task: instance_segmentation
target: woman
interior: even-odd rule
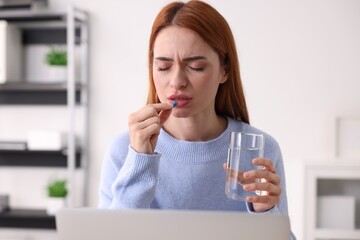
[[[99,208],[150,208],[173,209],[219,210],[278,213],[287,214],[287,205],[282,157],[278,144],[271,136],[249,125],[249,118],[241,82],[237,53],[232,33],[225,19],[212,7],[202,1],[190,1],[185,3],[178,2],[170,3],[162,9],[154,21],[149,44],[149,85],[148,104],[128,117],[129,131],[119,136],[113,143],[104,162],[101,181]],[[244,177],[248,179],[263,178],[268,181],[248,184],[244,185],[244,191],[267,191],[267,195],[247,197],[246,202],[230,200],[224,195],[224,189],[226,172],[223,165],[226,160],[230,131],[258,133],[264,134],[266,141],[264,157],[252,160],[254,165],[262,166],[263,170],[256,170],[245,173]]]

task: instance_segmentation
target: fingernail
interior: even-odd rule
[[[173,102],[172,103],[173,108],[177,106],[177,102],[175,101]]]
[[[244,172],[244,177],[247,178],[251,176],[250,173],[246,172],[245,174]]]
[[[245,191],[246,191],[250,189],[250,186],[248,185],[244,185],[243,188]]]

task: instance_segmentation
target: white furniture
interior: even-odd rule
[[[58,84],[37,84],[20,81],[15,84],[8,84],[0,85],[0,104],[9,106],[16,105],[36,106],[40,105],[55,106],[55,109],[66,108],[67,115],[66,148],[58,151],[47,151],[17,150],[9,151],[0,149],[0,166],[9,167],[30,167],[29,171],[34,168],[61,168],[66,169],[69,192],[68,199],[68,207],[87,206],[87,171],[89,162],[88,147],[88,107],[89,103],[88,92],[89,69],[88,48],[88,14],[70,5],[65,12],[14,10],[0,11],[0,20],[5,20],[21,29],[23,36],[23,44],[59,44],[66,45],[67,51],[67,82]],[[55,228],[55,217],[47,215],[45,209],[33,209],[12,209],[8,212],[0,215],[0,239],[56,239]],[[78,184],[79,175],[84,177],[82,184]],[[75,59],[79,57],[80,61],[76,63]],[[12,125],[17,126],[15,121]],[[76,124],[81,125],[76,128]]]
[[[336,159],[328,162],[306,165],[305,170],[305,230],[305,239],[309,240],[332,239],[337,240],[341,239],[345,240],[356,239],[360,239],[360,162],[347,162],[343,159]],[[337,223],[343,221],[349,222],[354,221],[355,229],[349,229],[349,223],[344,227],[338,227],[344,223]],[[335,219],[327,219],[330,221],[320,222],[322,218],[318,214],[329,216]],[[319,207],[319,203],[325,200],[330,207],[324,206]],[[332,224],[337,227],[330,228],[320,228],[325,225],[328,226]],[[350,205],[332,204],[334,203],[346,202]],[[350,214],[349,209],[355,209],[355,214]],[[336,211],[338,216],[332,216]],[[324,209],[329,212],[324,213]]]

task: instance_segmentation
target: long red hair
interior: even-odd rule
[[[228,80],[220,85],[217,92],[215,104],[216,113],[228,116],[234,119],[249,123],[249,117],[240,76],[239,64],[235,42],[232,32],[227,22],[224,18],[218,11],[208,4],[197,0],[192,0],[186,3],[180,2],[174,2],[167,5],[159,12],[153,24],[149,42],[149,51],[148,55],[149,69],[149,89],[147,103],[160,103],[159,99],[157,95],[153,79],[153,49],[156,38],[160,31],[168,26],[175,25],[189,29],[197,33],[218,53],[220,61],[225,67],[228,76]]]

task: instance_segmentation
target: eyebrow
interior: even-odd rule
[[[202,56],[192,56],[184,58],[183,57],[182,61],[189,62],[199,60],[207,59],[206,57]],[[154,59],[162,61],[173,61],[173,59],[172,58],[162,57],[157,57]]]

